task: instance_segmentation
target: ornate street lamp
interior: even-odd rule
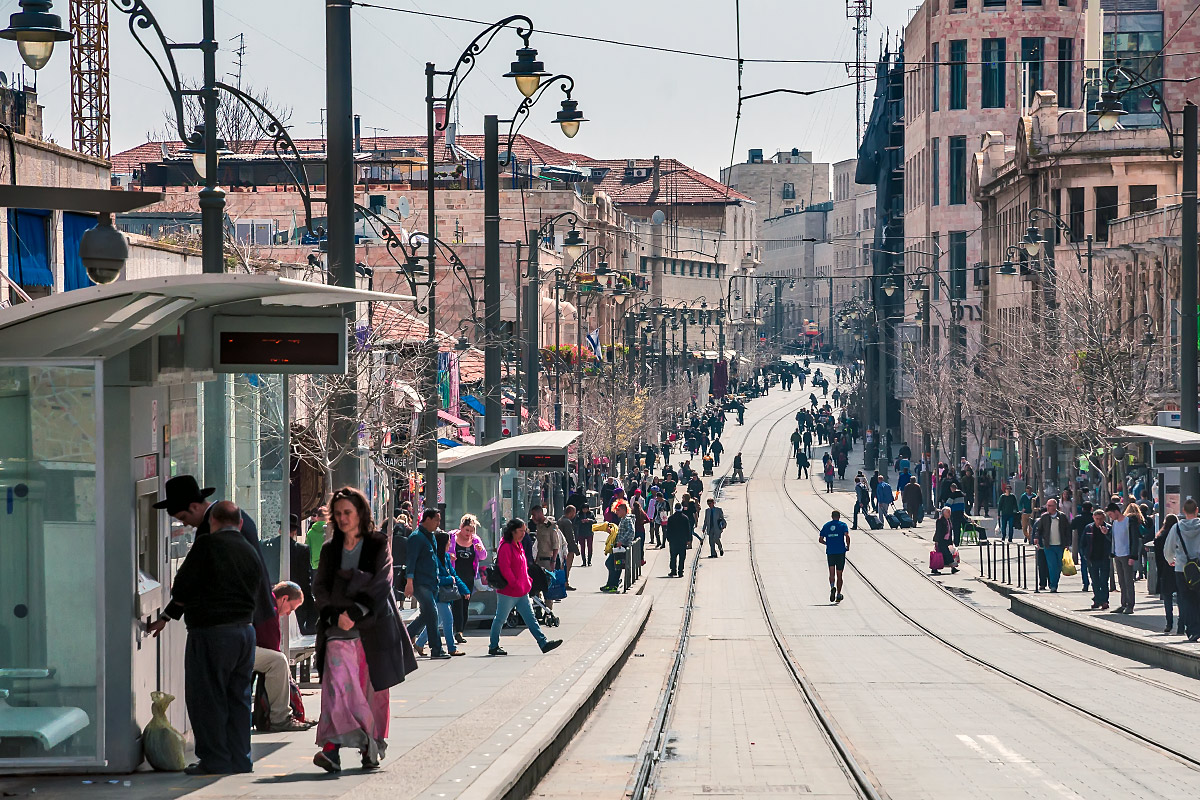
[[[0,38],[16,41],[19,53],[25,64],[35,71],[39,70],[47,64],[52,54],[56,42],[71,40],[71,33],[62,28],[61,18],[57,15],[50,13],[52,6],[51,0],[21,0],[20,5],[22,10],[11,15],[8,28],[0,32]]]

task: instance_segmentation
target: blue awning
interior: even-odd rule
[[[19,285],[33,287],[53,287],[54,280],[49,261],[49,248],[48,211],[20,209],[9,209],[8,247],[9,251],[8,275]]]
[[[477,413],[484,414],[486,413],[484,404],[472,395],[466,395],[461,398],[462,403],[466,404],[470,408]]]
[[[457,447],[461,445],[461,443],[444,437],[437,440],[438,444],[447,447]]]

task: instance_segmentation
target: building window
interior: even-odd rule
[[[1022,6],[1042,6],[1043,4],[1042,0],[1022,0]]]
[[[1083,188],[1068,188],[1069,220],[1070,233],[1072,242],[1082,242],[1085,238],[1085,211],[1084,204],[1085,200]]]
[[[967,10],[967,0],[953,0],[952,10]]]
[[[967,233],[963,231],[950,231],[949,236],[949,300],[964,300],[966,296],[967,274]]]
[[[991,38],[982,40],[982,68],[981,105],[985,108],[1004,108],[1006,103],[1006,43],[1004,38]]]
[[[1119,14],[1105,14],[1102,47],[1103,66],[1107,67],[1119,59],[1123,68],[1145,81],[1157,81],[1163,77],[1163,60],[1162,55],[1164,26],[1162,13],[1131,13],[1124,10]],[[1161,127],[1161,118],[1150,95],[1145,90],[1139,89],[1122,95],[1122,103],[1127,115],[1121,119],[1122,127]],[[1126,79],[1119,79],[1114,88],[1122,93],[1128,86]],[[1088,105],[1092,106],[1098,99],[1094,90],[1088,90]],[[1163,88],[1160,82],[1154,86],[1161,92]],[[1153,10],[1153,4],[1143,7]]]
[[[998,7],[1002,8],[1006,6],[1006,0],[983,0],[983,8]]]
[[[933,66],[931,85],[931,110],[934,112],[939,111],[939,90],[940,84],[939,80],[940,72],[940,50],[939,43],[934,42],[931,47],[931,59]]]
[[[933,138],[931,144],[931,205],[936,206],[940,204],[940,138]]]
[[[783,185],[782,194],[782,200],[795,200],[795,188],[794,184],[785,182]]]
[[[940,254],[941,256],[940,233],[934,231],[931,235],[932,248],[931,252],[939,256],[932,260],[933,265],[929,283],[932,289],[932,296],[934,300],[940,299],[941,293],[941,282],[940,278],[941,266]]]
[[[1130,187],[1130,213],[1135,214],[1157,210],[1157,186],[1153,185],[1135,185]]]
[[[961,136],[948,137],[949,147],[949,205],[955,205],[966,204],[966,136]]]
[[[1031,105],[1035,92],[1043,90],[1044,65],[1043,61],[1044,53],[1044,39],[1040,37],[1023,37],[1021,41],[1021,59],[1025,73],[1025,105]]]
[[[966,68],[967,40],[952,40],[950,44],[950,98],[949,109],[954,110],[961,110],[966,108]]]
[[[1059,38],[1058,43],[1058,102],[1061,107],[1070,108],[1074,106],[1073,89],[1073,48],[1074,40],[1070,38]]]
[[[1118,196],[1117,187],[1113,186],[1095,187],[1095,241],[1100,242],[1107,242],[1109,238],[1109,223],[1118,216]]]

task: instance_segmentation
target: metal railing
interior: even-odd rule
[[[1026,565],[1026,559],[1032,546],[1022,541],[1016,542],[987,538],[977,542],[980,561],[980,573],[986,579],[1024,589],[1028,589],[1028,573]]]
[[[623,591],[628,592],[631,587],[641,576],[644,557],[644,536],[637,536],[624,555],[625,561],[623,583]]]

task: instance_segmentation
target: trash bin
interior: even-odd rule
[[[1150,594],[1159,595],[1157,572],[1157,564],[1152,551],[1146,559],[1147,567],[1146,565],[1147,592]]]

